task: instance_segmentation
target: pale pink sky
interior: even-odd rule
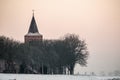
[[[81,72],[90,71],[88,72],[94,71],[96,72],[105,71],[107,72],[115,70],[120,70],[120,61],[119,63],[120,55],[120,27],[120,0],[0,0],[0,35],[4,35],[19,41],[24,41],[24,36],[28,31],[32,15],[32,9],[35,9],[35,16],[39,31],[43,35],[45,39],[56,39],[62,36],[67,33],[73,33],[78,34],[81,38],[82,39],[86,40],[86,42],[88,45],[88,49],[90,53],[90,56],[88,60],[88,67],[84,68],[82,68],[79,66],[76,67],[76,72]]]

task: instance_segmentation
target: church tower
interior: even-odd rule
[[[41,41],[43,37],[39,32],[37,26],[34,15],[34,11],[33,14],[32,18],[28,32],[24,37],[25,43],[27,42],[34,41]]]

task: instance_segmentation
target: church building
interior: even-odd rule
[[[24,37],[25,43],[32,41],[41,41],[43,38],[43,36],[39,33],[35,19],[34,15],[34,11],[33,14],[32,18],[28,32]]]
[[[28,43],[32,41],[42,41],[43,40],[43,36],[40,34],[38,29],[37,26],[34,15],[34,11],[33,14],[32,18],[28,32],[24,37],[25,43]],[[47,74],[47,67],[44,65],[43,64],[40,68],[39,73],[42,74]],[[39,71],[33,70],[33,71],[31,69],[32,72],[28,72],[29,73],[37,73]],[[34,71],[35,71],[37,72],[33,72]],[[29,69],[28,71],[30,71]],[[30,66],[29,65],[29,67],[30,67]]]
[[[33,73],[46,74],[54,74],[52,73],[56,74],[59,73],[57,74],[62,74],[62,70],[63,71],[65,75],[66,71],[66,69],[63,69],[63,67],[59,69],[60,68],[53,67],[55,68],[51,68],[49,64],[47,66],[46,62],[45,64],[43,63],[42,62],[40,66],[39,64],[39,69],[37,70],[33,69],[32,67],[28,65],[30,67],[26,68],[25,73]],[[29,28],[28,32],[25,36],[24,35],[25,43],[28,43],[32,41],[42,41],[43,40],[43,36],[39,33],[35,19],[34,14],[34,12],[32,18]],[[21,64],[20,72],[23,73],[25,72],[22,72],[22,66],[25,66]]]

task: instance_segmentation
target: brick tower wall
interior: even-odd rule
[[[44,38],[43,37],[42,35],[36,36],[28,36],[26,35],[24,39],[25,39],[25,43],[31,41],[40,41]]]

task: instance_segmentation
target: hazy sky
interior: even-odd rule
[[[79,66],[76,67],[76,72],[82,72],[89,71],[89,72],[93,71],[98,72],[103,71],[110,72],[108,71],[120,70],[120,61],[119,63],[120,57],[120,7],[120,0],[0,0],[0,35],[3,35],[14,39],[23,42],[24,40],[24,36],[28,31],[28,30],[32,16],[32,9],[36,10],[35,11],[35,18],[38,26],[39,32],[43,35],[45,39],[56,39],[62,36],[67,33],[74,33],[79,35],[81,39],[83,39],[86,41],[90,55],[88,61],[88,67],[82,68]]]

